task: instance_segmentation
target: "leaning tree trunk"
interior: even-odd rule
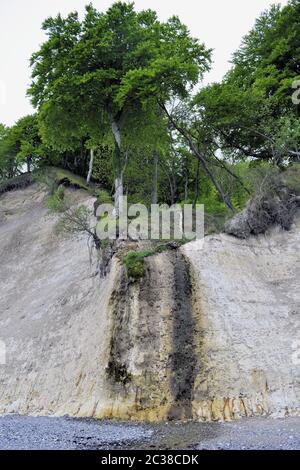
[[[94,159],[94,149],[91,149],[90,152],[89,170],[88,172],[87,179],[87,184],[90,184],[91,177],[92,175]]]
[[[194,143],[191,137],[188,132],[177,123],[173,118],[168,111],[166,107],[163,103],[159,103],[162,108],[166,114],[170,122],[173,126],[186,140],[191,150],[194,155],[199,161],[205,172],[210,179],[217,190],[222,200],[228,209],[230,209],[234,214],[235,210],[230,199],[223,190],[222,186],[218,182],[214,175],[207,164],[205,159],[201,152]]]
[[[114,154],[115,160],[115,208],[116,216],[119,217],[123,210],[122,204],[123,192],[123,178],[121,160],[121,135],[120,131],[118,127],[114,121],[112,121],[112,131],[114,136],[115,142],[115,150]]]
[[[188,187],[189,173],[187,168],[186,166],[184,174],[185,176],[184,193],[184,203],[187,204],[188,196]]]
[[[31,171],[31,157],[27,157],[26,160],[27,168],[27,172],[30,173]]]
[[[197,165],[197,169],[195,185],[195,194],[193,204],[193,208],[195,208],[198,200],[199,194],[199,188],[200,170],[200,161],[198,158]]]
[[[156,151],[154,152],[153,153],[153,157],[152,164],[153,162],[152,175],[152,186],[153,184],[152,191],[152,204],[157,204],[158,200],[158,155]]]

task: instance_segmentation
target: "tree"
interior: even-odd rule
[[[2,140],[6,133],[6,126],[1,123],[0,124],[0,140]]]
[[[201,114],[201,120],[206,123],[208,133],[211,139],[215,141],[226,155],[240,159],[250,158],[260,161],[268,161],[281,166],[289,160],[300,159],[297,142],[291,140],[291,135],[283,143],[282,119],[295,124],[299,118],[299,107],[292,103],[292,84],[300,78],[300,40],[298,32],[300,20],[300,0],[291,0],[285,8],[273,6],[258,18],[253,29],[244,37],[241,47],[233,56],[233,67],[221,84],[214,84],[200,91],[195,99],[196,111]]]
[[[100,140],[109,130],[114,142],[115,190],[115,202],[117,214],[121,211],[120,197],[123,193],[123,169],[126,150],[123,145],[124,135],[130,134],[132,120],[139,118],[141,128],[147,116],[147,110],[155,105],[156,100],[166,103],[172,94],[186,97],[190,85],[195,84],[203,72],[209,68],[210,52],[195,39],[191,38],[187,29],[176,16],[165,23],[159,23],[155,12],[151,10],[136,12],[133,4],[117,2],[105,13],[97,12],[91,5],[87,7],[85,18],[81,24],[76,13],[72,13],[65,20],[59,15],[44,22],[43,27],[49,37],[37,53],[32,56],[33,81],[29,91],[34,105],[40,109],[42,134],[46,141],[55,144],[57,125],[61,130],[60,145],[65,148],[84,136]]]
[[[17,159],[17,164],[21,166],[26,165],[27,172],[30,173],[32,166],[36,166],[43,157],[47,152],[46,147],[42,144],[39,132],[37,116],[35,115],[30,115],[24,117],[20,119],[12,129],[12,133],[14,138],[16,139],[16,143],[18,148]]]
[[[7,127],[0,123],[0,178],[5,178],[7,174],[8,169],[7,152],[7,143],[6,136],[7,138],[8,129]]]
[[[193,103],[190,99],[185,102],[179,102],[171,111],[161,102],[161,106],[169,120],[171,128],[184,140],[190,151],[199,162],[208,177],[209,177],[227,208],[234,212],[234,208],[228,196],[224,191],[221,185],[215,176],[210,164],[211,150],[206,142],[207,138],[202,132],[202,122],[197,115],[193,116]],[[197,128],[200,122],[200,135]],[[209,139],[208,144],[212,144]]]
[[[46,156],[48,151],[41,141],[39,133],[37,117],[36,115],[29,115],[20,119],[10,128],[5,128],[1,125],[0,132],[0,170],[3,178],[11,178],[19,172],[23,173],[26,165],[27,172],[30,172],[33,166],[37,166],[42,159]]]

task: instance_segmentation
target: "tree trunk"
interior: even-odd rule
[[[122,199],[123,195],[123,189],[124,191],[123,185],[123,181],[122,177],[116,177],[115,180],[115,210],[117,218],[118,216],[119,218],[123,211]]]
[[[119,127],[112,114],[108,109],[108,114],[111,125],[111,127],[115,142],[115,150],[114,154],[115,164],[115,212],[117,217],[120,217],[123,209],[122,205],[123,189],[123,174],[121,164],[121,133]]]
[[[171,195],[170,193],[171,199],[171,205],[174,205],[175,203],[175,198],[176,190],[174,180],[172,177],[170,181],[170,185]]]
[[[195,185],[195,195],[193,203],[193,206],[195,209],[199,195],[199,187],[200,169],[200,162],[198,159],[197,164],[197,169]]]
[[[115,150],[114,154],[115,160],[115,198],[114,196],[115,202],[115,209],[116,215],[118,218],[122,214],[123,206],[122,208],[123,186],[123,175],[121,165],[121,139],[119,134],[119,138],[115,139]]]
[[[158,155],[156,151],[154,152],[153,153],[153,161],[152,180],[153,187],[152,190],[152,204],[157,204],[158,200]]]
[[[216,188],[224,203],[227,207],[229,209],[233,212],[235,212],[235,210],[231,202],[229,197],[226,195],[221,186],[216,179],[211,171],[206,164],[205,160],[200,153],[196,150],[194,150],[196,155],[196,156],[202,165],[207,174],[210,178],[215,187]]]
[[[27,157],[26,160],[27,168],[27,172],[30,173],[31,171],[31,157]]]
[[[186,140],[192,152],[199,161],[206,173],[209,177],[217,190],[225,205],[234,213],[235,211],[230,199],[225,193],[222,187],[218,182],[211,171],[206,163],[205,157],[203,156],[201,152],[194,143],[191,136],[188,131],[183,128],[178,124],[176,122],[172,116],[171,116],[166,107],[164,103],[159,103],[159,104],[166,114],[170,122],[173,126]]]
[[[209,177],[217,190],[220,196],[224,203],[227,207],[229,209],[233,212],[235,212],[234,208],[229,197],[224,192],[222,187],[218,182],[214,176],[214,175],[207,165],[205,159],[201,153],[197,148],[190,138],[188,136],[188,142],[191,150],[194,154],[204,169],[206,173]]]
[[[90,152],[89,170],[88,172],[87,179],[87,184],[90,184],[90,182],[92,174],[94,159],[94,149],[91,149]]]
[[[188,196],[188,183],[189,175],[187,167],[185,169],[185,177],[184,194],[184,203],[187,204]]]

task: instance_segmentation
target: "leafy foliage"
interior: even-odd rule
[[[269,11],[265,11],[257,20],[253,29],[244,37],[241,47],[233,56],[233,68],[227,75],[222,83],[212,85],[200,91],[194,102],[197,106],[212,138],[220,144],[225,154],[240,158],[249,158],[269,161],[281,165],[297,156],[300,157],[299,150],[299,107],[292,103],[292,84],[300,78],[300,40],[298,32],[300,20],[300,4],[298,0],[291,0],[286,7],[272,6]]]
[[[137,280],[145,276],[145,271],[145,262],[144,264],[145,259],[156,254],[161,253],[168,250],[169,248],[168,244],[160,244],[151,248],[140,251],[131,251],[124,257],[123,262],[127,270],[128,277],[134,280]]]
[[[33,179],[31,174],[23,174],[6,180],[0,181],[0,195],[6,192],[19,189],[22,189],[32,184],[33,183]]]
[[[28,115],[17,121],[17,123],[10,128],[0,127],[0,176],[3,178],[11,178],[18,174],[27,170],[29,172],[34,168],[47,156],[48,152],[47,148],[42,143],[39,131],[38,123],[38,119],[36,115]]]
[[[163,123],[159,117],[157,101],[165,102],[174,94],[182,97],[187,96],[190,86],[195,85],[203,72],[209,69],[210,53],[198,40],[191,38],[188,30],[176,16],[163,23],[159,22],[156,13],[151,10],[136,12],[132,3],[116,2],[104,13],[100,13],[91,5],[87,6],[84,20],[80,22],[77,13],[71,13],[65,20],[59,15],[55,18],[49,18],[42,24],[48,39],[32,57],[31,61],[33,81],[29,91],[33,103],[39,110],[39,119],[41,134],[45,143],[56,150],[63,151],[74,151],[83,141],[89,149],[106,142],[114,147],[115,192],[121,186],[128,147],[143,140],[145,145],[157,145],[159,124]]]
[[[59,186],[53,193],[49,195],[46,201],[46,205],[50,212],[52,213],[61,212],[65,210],[66,208],[64,198],[65,194],[63,186]]]
[[[50,206],[58,209],[63,200],[58,191],[59,184],[83,189],[97,197],[95,208],[101,203],[116,202],[118,184],[130,202],[149,205],[154,201],[162,203],[204,203],[207,216],[207,231],[219,230],[230,212],[243,210],[256,189],[261,173],[275,166],[279,168],[276,178],[294,161],[300,161],[300,131],[299,106],[292,102],[292,83],[300,79],[300,38],[298,32],[300,21],[300,0],[290,0],[285,7],[273,6],[259,17],[251,31],[245,36],[240,47],[233,55],[232,68],[222,81],[202,88],[194,95],[193,88],[210,67],[211,51],[191,36],[188,30],[176,16],[162,23],[153,10],[137,12],[132,3],[117,1],[104,13],[89,5],[82,21],[74,11],[65,18],[59,16],[45,20],[42,27],[48,39],[32,57],[32,83],[28,92],[37,110],[36,114],[22,118],[10,129],[0,124],[0,188],[19,187],[14,178],[22,173],[39,169],[51,174],[55,183],[49,199]],[[89,185],[85,179],[91,165]]]

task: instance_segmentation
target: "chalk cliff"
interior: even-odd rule
[[[128,282],[125,269],[117,257],[113,258],[109,272],[105,278],[98,277],[96,263],[91,264],[85,238],[63,238],[55,233],[56,218],[48,215],[43,201],[44,195],[38,187],[32,186],[26,189],[3,194],[0,199],[0,339],[6,350],[6,364],[0,365],[0,412],[40,415],[59,415],[109,417],[155,421],[169,419],[221,420],[263,414],[282,415],[300,413],[300,363],[297,349],[300,345],[300,300],[299,287],[300,265],[300,218],[296,220],[290,232],[274,230],[267,235],[241,241],[224,234],[207,237],[204,242],[189,243],[179,250],[172,250],[146,259],[145,278],[136,282]],[[92,205],[93,200],[82,191],[73,191],[73,202]]]

